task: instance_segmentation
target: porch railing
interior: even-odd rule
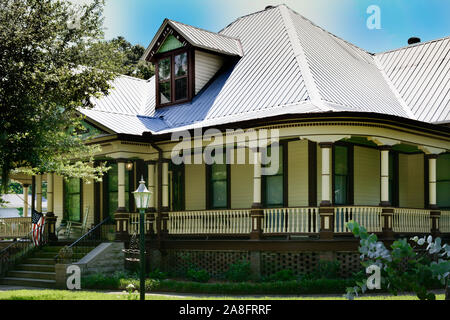
[[[393,218],[393,232],[419,233],[430,233],[431,227],[430,210],[424,209],[397,208],[396,208],[395,207]]]
[[[450,233],[450,211],[441,211],[440,221],[439,224],[439,228],[441,233]]]
[[[169,212],[168,229],[169,234],[246,234],[250,233],[251,229],[250,210],[244,209],[240,210],[223,210],[201,211]]]
[[[318,233],[320,226],[320,219],[318,211],[318,208],[272,208],[264,210],[263,233]]]
[[[382,208],[380,207],[368,207],[365,206],[361,207],[335,207],[334,230],[335,233],[347,233],[351,231],[346,227],[348,222],[352,220],[358,223],[366,228],[368,232],[382,232],[381,218]]]
[[[0,238],[18,238],[27,236],[31,230],[32,224],[31,217],[25,217],[23,218],[4,218],[0,219]]]

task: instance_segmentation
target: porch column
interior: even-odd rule
[[[163,238],[168,234],[168,223],[169,215],[168,217],[169,205],[169,177],[168,173],[169,165],[169,159],[161,159],[163,160],[158,164],[161,165],[161,190],[162,194],[160,214],[160,225],[161,231]]]
[[[436,161],[439,155],[433,154],[427,156],[429,164],[429,182],[428,180],[429,186],[429,208],[433,209],[437,209],[436,188]]]
[[[381,168],[380,172],[381,180],[380,178],[381,184],[381,201],[380,205],[384,207],[388,207],[392,205],[391,204],[389,200],[389,151],[391,150],[391,146],[382,146],[381,148],[380,146],[381,160]]]
[[[126,160],[120,159],[121,160],[117,160],[118,166],[118,207],[116,212],[126,212],[125,191],[125,166]]]
[[[253,201],[252,208],[250,213],[252,224],[251,222],[252,228],[250,238],[254,240],[258,240],[262,238],[263,230],[263,224],[264,212],[262,208],[261,197],[261,175],[262,171],[261,166],[261,150],[255,150],[253,153],[254,173],[253,182]]]
[[[37,175],[36,178],[36,211],[40,213],[42,213],[42,175]]]
[[[147,161],[146,164],[147,164],[148,174],[148,189],[151,193],[149,207],[147,210],[146,216],[147,220],[147,232],[146,230],[147,235],[152,235],[154,234],[155,212],[156,212],[155,205],[156,204],[155,197],[156,193],[155,192],[155,166],[156,162],[154,161]]]
[[[52,173],[47,173],[47,207],[46,220],[48,228],[47,227],[48,236],[50,241],[55,241],[57,240],[56,231],[56,226],[57,218],[54,214],[54,174]]]
[[[23,184],[23,194],[24,198],[23,215],[24,217],[28,217],[28,212],[29,206],[28,202],[29,186],[28,184]]]
[[[54,208],[54,174],[52,173],[47,173],[47,215],[51,213],[53,214]]]
[[[434,238],[440,235],[439,226],[440,216],[440,212],[437,207],[436,186],[436,164],[438,156],[437,154],[431,154],[426,156],[428,159],[428,164],[429,170],[428,174],[429,178],[428,185],[429,183],[429,200],[428,207],[432,210],[430,211],[431,227],[431,233]]]
[[[169,188],[168,186],[169,182],[168,171],[169,165],[168,160],[164,160],[162,164],[162,211],[166,211],[166,213],[169,209]]]
[[[319,212],[321,221],[320,236],[321,239],[332,239],[334,231],[334,208],[331,207],[332,203],[330,191],[330,187],[332,182],[330,163],[332,152],[333,142],[320,142],[319,145],[321,149],[322,157],[322,165],[321,169],[322,183],[322,198],[320,204]]]
[[[394,239],[394,233],[392,228],[394,211],[393,208],[388,208],[392,205],[389,200],[389,153],[392,147],[388,145],[384,145],[379,147],[381,155],[380,178],[381,183],[380,190],[380,206],[383,207],[381,214],[382,233],[383,239],[388,240]]]
[[[128,237],[129,233],[129,227],[128,229],[129,221],[129,213],[126,212],[125,191],[125,177],[126,171],[125,165],[127,161],[126,159],[117,159],[118,169],[118,207],[114,215],[114,219],[116,224],[116,241],[125,241]]]

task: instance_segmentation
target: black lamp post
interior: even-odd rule
[[[139,211],[140,215],[140,268],[140,300],[145,300],[145,271],[146,267],[145,260],[145,238],[144,223],[145,212],[149,205],[151,193],[145,186],[145,182],[142,176],[138,189],[133,193],[135,198],[135,202],[136,206]]]

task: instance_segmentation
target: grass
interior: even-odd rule
[[[6,291],[0,292],[0,300],[128,300],[129,294],[96,292],[90,291],[77,291],[55,290],[16,290],[14,291]],[[286,297],[274,296],[240,296],[236,297],[230,296],[181,296],[159,295],[147,295],[145,300],[347,300],[343,297],[335,296],[316,296],[300,297],[290,296]],[[369,296],[356,299],[358,300],[418,300],[417,297],[411,295],[391,296],[380,295],[378,296]],[[438,300],[443,300],[445,295],[441,294],[436,296]]]

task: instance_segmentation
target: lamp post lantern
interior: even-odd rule
[[[151,197],[151,192],[146,188],[144,180],[142,176],[139,186],[137,190],[133,192],[135,200],[136,207],[139,211],[140,215],[140,268],[140,300],[145,300],[145,271],[146,267],[145,254],[145,238],[144,223],[145,212],[149,205],[150,195]]]

